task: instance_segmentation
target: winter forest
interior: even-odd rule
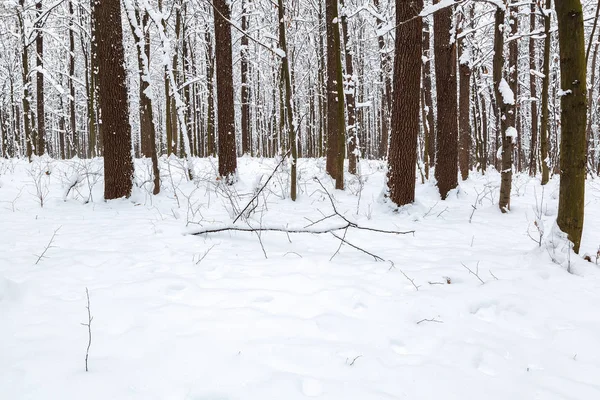
[[[271,399],[505,399],[583,400],[600,398],[600,140],[600,0],[0,0],[0,397],[8,399],[186,399],[198,400]]]

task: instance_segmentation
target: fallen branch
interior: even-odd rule
[[[461,265],[466,269],[473,275],[483,284],[485,284],[485,283],[481,278],[478,273],[479,265],[479,261],[477,264],[477,268],[476,272],[475,272],[468,267],[463,263],[461,261]]]
[[[81,325],[86,326],[88,329],[88,343],[86,351],[85,362],[85,369],[87,373],[88,371],[88,364],[89,352],[91,345],[92,341],[92,337],[91,324],[93,320],[93,316],[91,316],[90,304],[89,293],[87,286],[86,288],[87,306],[86,306],[88,313],[88,323],[81,323]]]
[[[420,324],[424,322],[430,322],[439,323],[443,323],[443,321],[438,320],[434,318],[430,319],[423,319],[417,322],[416,324]]]
[[[266,187],[273,177],[279,168],[284,162],[287,158],[291,151],[290,148],[283,156],[282,158],[263,185],[255,194],[252,198],[244,208],[233,221],[234,225],[244,213],[253,203]]]
[[[37,261],[35,262],[35,266],[36,265],[44,258],[47,251],[54,246],[52,246],[53,243],[56,235],[58,231],[59,231],[61,227],[58,227],[54,232],[50,240],[46,246],[44,250],[40,256],[39,254]]]

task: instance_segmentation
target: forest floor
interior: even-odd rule
[[[155,197],[148,194],[148,160],[136,160],[136,186],[132,198],[103,202],[102,161],[0,160],[0,397],[4,399],[141,399],[246,400],[322,398],[331,400],[440,399],[600,400],[600,267],[595,262],[600,239],[600,180],[587,181],[585,226],[580,255],[589,253],[592,263],[574,254],[552,229],[557,212],[558,180],[553,180],[542,190],[538,179],[519,174],[514,180],[511,212],[503,215],[498,209],[499,175],[493,171],[485,176],[474,173],[442,202],[433,183],[417,184],[417,202],[398,210],[383,198],[385,171],[382,162],[362,161],[360,177],[347,176],[347,190],[337,192],[324,171],[324,160],[299,160],[299,200],[289,200],[287,166],[277,173],[255,203],[235,225],[231,223],[278,164],[274,159],[239,158],[239,183],[229,188],[216,179],[216,160],[195,160],[196,181],[187,181],[179,160],[161,160],[162,192]],[[415,233],[399,235],[349,228],[344,239],[386,261],[378,261],[329,234],[226,232],[197,235],[190,234],[213,227],[250,226],[300,229],[333,213],[330,195],[339,213],[358,226]],[[89,372],[84,372],[88,339],[86,287],[89,291],[92,340],[89,350]],[[336,215],[305,229],[343,226],[347,221]],[[545,231],[541,246],[534,239],[539,239],[539,227]]]

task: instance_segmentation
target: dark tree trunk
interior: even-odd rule
[[[160,176],[156,146],[156,129],[154,124],[152,100],[148,95],[150,88],[150,40],[148,27],[149,17],[148,13],[145,9],[140,16],[140,10],[134,10],[133,15],[128,14],[130,25],[137,49],[140,92],[139,96],[140,128],[142,155],[151,158],[154,178],[154,184],[153,193],[157,195],[160,191]],[[139,36],[138,32],[142,32],[143,36]]]
[[[504,62],[505,62],[503,53],[504,45],[504,31],[502,28],[505,24],[505,9],[497,8],[495,14],[494,58],[493,63],[493,79],[496,101],[499,108],[498,116],[500,121],[499,127],[502,139],[501,174],[501,183],[499,205],[500,210],[504,213],[510,210],[510,197],[512,182],[512,159],[513,145],[511,132],[509,130],[514,124],[514,109],[510,107],[514,105],[514,100],[507,98],[507,92],[510,84],[503,79]]]
[[[327,166],[327,172],[336,180],[336,189],[344,189],[344,184],[345,128],[345,114],[342,67],[341,58],[341,44],[339,27],[337,22],[339,18],[337,0],[326,0],[326,21],[325,23],[327,31],[327,129],[328,133]]]
[[[214,59],[212,39],[208,25],[206,25],[206,31],[205,36],[207,56],[206,59],[207,67],[206,65],[207,75],[207,117],[207,152],[209,156],[216,156],[215,141],[215,118],[214,95]]]
[[[282,71],[285,90],[285,103],[287,119],[287,127],[290,145],[290,154],[292,158],[291,172],[290,196],[293,201],[296,201],[297,191],[297,161],[298,157],[297,150],[297,133],[294,124],[292,97],[292,89],[290,73],[289,58],[287,51],[286,35],[285,30],[285,12],[283,0],[278,0],[279,37],[279,45],[285,55],[282,59]]]
[[[451,41],[450,32],[452,26],[453,12],[454,6],[444,8],[434,14],[434,40],[435,62],[437,97],[437,150],[435,176],[437,180],[439,192],[442,199],[446,199],[448,192],[458,186],[458,168],[457,164],[458,154],[457,90],[456,57],[456,45],[455,40]],[[439,0],[434,1],[439,4]]]
[[[423,66],[423,81],[424,105],[426,112],[426,119],[422,122],[427,125],[426,152],[428,156],[426,165],[429,167],[435,165],[435,151],[436,147],[435,142],[435,122],[433,110],[432,84],[431,73],[431,60],[430,37],[430,26],[426,16],[423,20],[423,36],[422,41],[424,61]]]
[[[561,97],[561,125],[560,164],[561,172],[558,215],[557,220],[558,225],[563,232],[567,233],[569,239],[573,244],[573,252],[579,253],[580,242],[583,228],[586,166],[586,126],[587,110],[586,67],[583,15],[582,6],[580,0],[561,0],[555,2],[558,24],[561,76],[561,88],[567,93]]]
[[[542,170],[542,175],[541,184],[544,185],[549,181],[549,168],[548,163],[549,151],[548,147],[549,135],[549,93],[550,69],[551,21],[551,14],[547,13],[544,18],[545,32],[543,62],[543,72],[544,76],[542,80],[542,95],[541,100],[540,151]],[[546,4],[545,8],[549,10],[551,6],[551,0],[546,0]]]
[[[19,0],[19,10],[18,17],[22,47],[21,51],[22,71],[22,82],[23,92],[22,103],[24,123],[23,128],[25,134],[26,150],[26,154],[30,162],[33,154],[34,145],[33,128],[34,125],[31,111],[30,96],[30,88],[29,67],[28,46],[25,28],[25,0]]]
[[[470,112],[470,96],[471,66],[470,53],[465,39],[461,39],[459,44],[460,48],[459,67],[460,74],[459,97],[459,164],[462,180],[468,179],[470,167],[471,133]],[[462,23],[464,27],[465,22],[463,19]]]
[[[345,100],[348,117],[347,133],[348,137],[348,146],[349,174],[357,174],[357,147],[355,97],[356,84],[354,79],[353,60],[353,52],[351,46],[351,40],[348,31],[348,23],[345,11],[341,18],[344,39],[345,59],[345,77]],[[344,7],[344,0],[339,3]]]
[[[250,129],[250,97],[248,77],[248,50],[249,40],[246,35],[242,35],[241,40],[240,58],[241,80],[241,126],[242,154],[248,154],[251,152]],[[242,6],[241,27],[242,31],[247,32],[249,25],[246,7],[246,0],[242,0]]]
[[[36,18],[38,19],[36,25],[36,62],[37,72],[36,76],[37,94],[37,133],[36,154],[39,156],[44,155],[46,146],[45,137],[45,109],[44,86],[44,76],[43,72],[44,64],[44,42],[41,18],[42,14],[42,0],[38,0],[36,3]]]
[[[531,140],[530,149],[529,172],[530,176],[534,177],[537,172],[537,156],[538,124],[538,107],[539,103],[537,95],[536,75],[532,74],[530,76],[530,96],[532,100],[531,105]],[[530,70],[537,71],[535,38],[534,40],[533,34],[529,39],[529,62]],[[531,3],[530,8],[530,35],[535,31],[536,23],[536,10],[537,6],[535,3]]]
[[[380,71],[381,81],[384,83],[381,107],[381,137],[379,145],[379,158],[387,158],[389,136],[389,121],[393,101],[392,98],[392,84],[390,76],[391,72],[391,60],[389,55],[385,50],[385,39],[383,33],[378,33],[378,44],[380,55]],[[377,17],[377,32],[383,32],[385,21]],[[380,6],[379,0],[373,0],[373,3],[380,16],[381,15],[386,12]]]
[[[234,103],[233,76],[232,47],[231,29],[229,22],[231,15],[228,0],[214,0],[215,9],[214,18],[216,46],[216,74],[217,86],[218,132],[219,175],[229,183],[233,183],[236,178],[237,160]]]
[[[104,135],[104,165],[105,185],[104,196],[106,200],[130,196],[132,187],[133,163],[131,153],[131,128],[129,122],[129,110],[126,81],[127,76],[124,66],[124,58],[123,39],[120,0],[103,0],[97,2],[94,11],[97,40],[99,102],[102,118],[102,128]]]
[[[388,185],[390,198],[396,205],[403,205],[414,202],[416,174],[417,139],[419,132],[420,97],[422,28],[422,19],[415,18],[423,7],[423,0],[396,0],[396,22],[398,27],[396,33],[394,69],[394,99],[391,118],[391,132],[388,162],[389,166],[388,179]],[[401,24],[401,22],[414,18],[410,23]]]

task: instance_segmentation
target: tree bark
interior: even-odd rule
[[[441,9],[434,14],[434,40],[435,62],[437,97],[437,150],[435,176],[437,180],[438,188],[441,198],[446,199],[448,192],[458,186],[458,168],[457,164],[458,154],[457,90],[456,57],[456,45],[455,40],[451,40],[450,33],[452,23],[454,6]],[[434,3],[438,4],[440,0],[435,0]]]
[[[459,164],[462,180],[467,180],[469,176],[470,164],[471,136],[470,109],[470,93],[471,71],[471,58],[470,51],[467,47],[466,39],[462,38],[459,43],[460,51],[459,60],[460,83],[459,90]],[[461,30],[463,30],[466,23],[463,17]]]
[[[393,103],[392,96],[392,82],[390,77],[391,61],[389,54],[385,51],[385,38],[382,32],[386,21],[377,17],[378,44],[380,56],[380,71],[381,81],[384,83],[381,102],[381,136],[379,146],[379,158],[384,159],[387,157],[389,137],[389,120]],[[373,4],[378,12],[378,16],[386,12],[380,6],[379,0],[373,0]]]
[[[426,150],[427,156],[428,154],[426,165],[428,167],[435,165],[436,140],[435,135],[436,131],[435,126],[435,122],[433,110],[432,83],[431,74],[431,59],[430,36],[430,26],[427,16],[422,19],[423,23],[423,36],[422,41],[424,62],[423,65],[423,81],[424,105],[426,113],[426,117],[423,122],[423,123],[427,125]]]
[[[205,42],[206,40],[206,52],[207,90],[207,143],[207,152],[209,156],[216,156],[215,141],[215,118],[214,95],[214,59],[212,39],[208,25],[206,25]]]
[[[415,18],[423,7],[423,0],[396,0],[396,23],[398,27],[396,33],[394,69],[394,90],[395,96],[392,109],[391,122],[391,130],[388,163],[389,167],[388,178],[388,185],[390,198],[396,205],[404,205],[414,202],[416,176],[417,140],[419,132],[421,67],[422,23],[421,18]],[[400,24],[410,19],[414,19],[408,23]]]
[[[539,103],[537,95],[536,75],[530,73],[530,96],[532,100],[531,103],[531,139],[530,150],[529,175],[533,177],[537,174],[537,156],[538,124],[538,107]],[[537,63],[535,40],[533,36],[536,26],[536,11],[537,5],[532,2],[530,6],[530,31],[529,46],[529,62],[530,70],[537,71]]]
[[[43,72],[44,64],[44,38],[41,19],[42,13],[42,0],[37,0],[36,5],[36,15],[37,21],[35,27],[37,31],[36,34],[36,64],[37,72],[36,76],[37,104],[37,133],[36,154],[39,156],[44,155],[46,146],[45,137],[45,108],[44,85],[44,76]]]
[[[327,172],[336,180],[336,189],[344,189],[344,184],[345,128],[345,113],[342,69],[341,56],[341,46],[340,33],[338,23],[339,19],[338,6],[337,0],[326,0],[326,4],[325,23],[327,31],[327,129],[328,133],[327,166]]]
[[[587,104],[585,43],[582,6],[580,0],[562,0],[554,2],[558,20],[561,78],[561,88],[565,93],[561,98],[561,129],[560,158],[561,176],[557,222],[561,230],[567,234],[569,239],[573,244],[573,252],[579,253],[584,217],[585,178],[586,172],[586,130]]]
[[[129,108],[126,81],[127,76],[124,66],[124,53],[120,0],[103,0],[97,2],[94,8],[94,14],[96,26],[97,41],[99,102],[102,118],[102,128],[104,135],[104,175],[105,183],[104,196],[106,200],[130,196],[132,188],[133,164],[131,153],[131,128],[129,122]]]
[[[241,40],[240,59],[241,81],[241,128],[242,154],[249,154],[251,151],[250,130],[250,97],[248,77],[248,61],[249,41],[247,35],[242,35]],[[241,31],[247,32],[249,25],[246,7],[247,3],[247,0],[242,0]]]
[[[509,128],[514,129],[514,110],[510,107],[514,105],[514,99],[508,99],[507,91],[511,90],[508,82],[503,78],[504,64],[505,62],[503,53],[504,45],[505,9],[497,8],[495,14],[494,58],[493,63],[493,75],[496,103],[499,108],[498,116],[500,121],[500,131],[502,140],[501,161],[501,182],[499,204],[500,210],[504,213],[510,210],[510,198],[512,182],[512,158],[513,148],[512,135]]]
[[[353,65],[353,52],[351,46],[351,40],[348,31],[348,24],[346,10],[343,9],[341,15],[342,28],[344,39],[345,61],[345,86],[344,90],[345,94],[345,101],[348,117],[347,136],[348,134],[348,155],[349,165],[348,170],[350,174],[357,174],[357,138],[355,93],[356,87]],[[344,0],[341,0],[340,4],[344,9]]]
[[[545,33],[543,61],[543,72],[544,76],[542,80],[541,115],[541,119],[540,132],[541,136],[540,141],[540,152],[542,168],[542,175],[541,184],[544,185],[548,183],[549,179],[549,170],[548,161],[549,153],[548,149],[549,127],[549,93],[550,71],[550,55],[551,35],[550,31],[551,27],[551,13],[548,11],[544,17],[544,29]],[[551,0],[546,0],[545,10],[550,10],[551,4]]]
[[[290,177],[291,182],[290,187],[290,197],[295,202],[297,195],[297,162],[298,158],[297,149],[297,133],[294,120],[292,97],[292,89],[290,73],[289,58],[287,48],[285,26],[285,10],[283,0],[278,0],[279,37],[279,45],[284,54],[282,58],[282,71],[285,88],[285,102],[287,121],[287,127],[290,145],[290,154],[292,158]]]
[[[229,24],[231,14],[228,0],[214,0],[215,9],[214,19],[216,46],[216,66],[218,121],[218,142],[219,164],[219,175],[230,184],[234,183],[236,179],[237,159],[235,129],[232,48],[231,28]]]

